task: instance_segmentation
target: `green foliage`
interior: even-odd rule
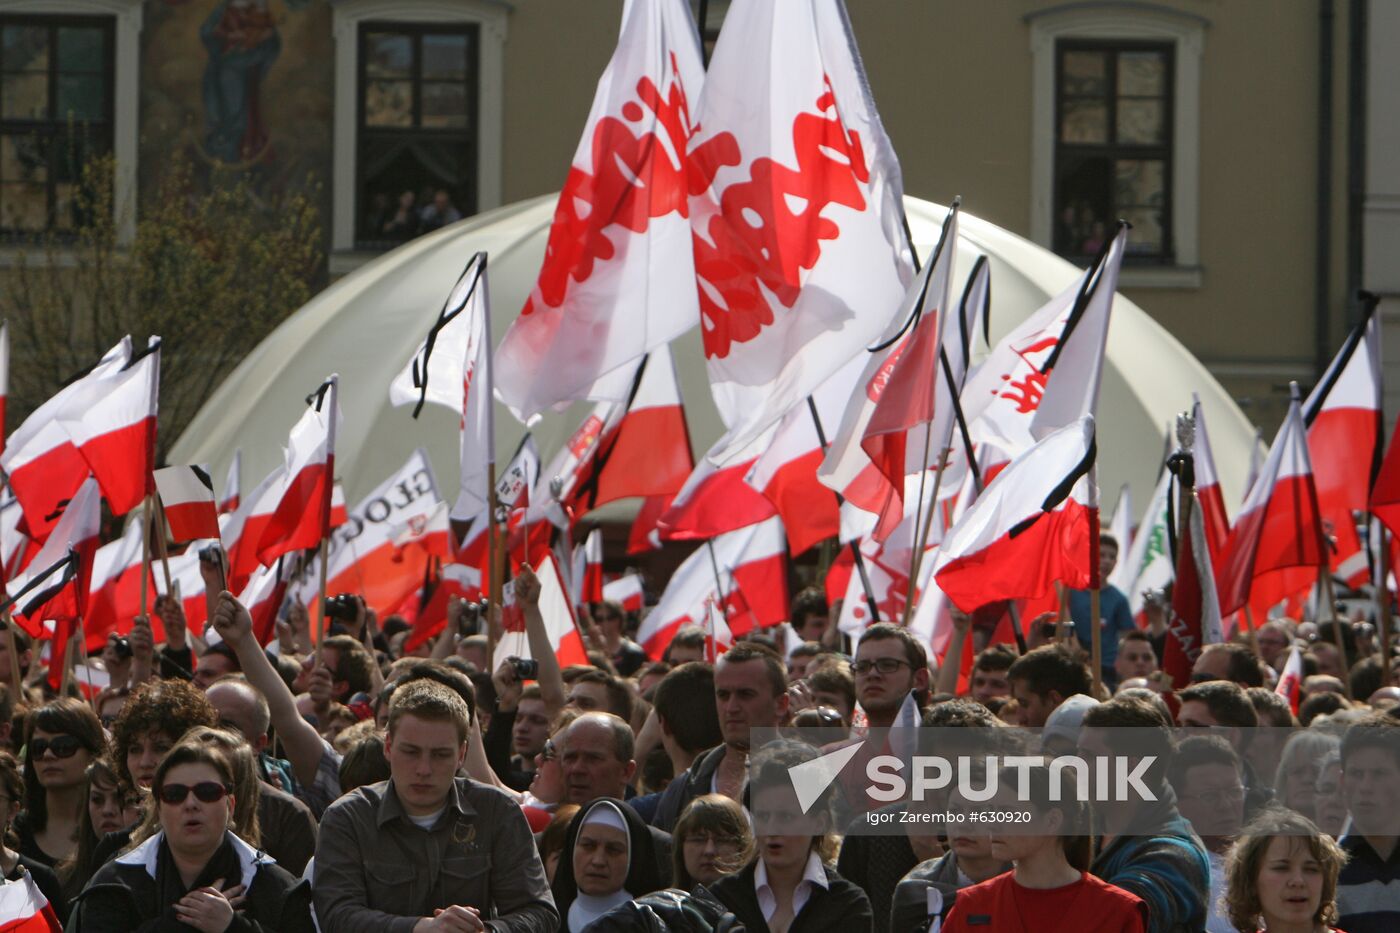
[[[113,199],[114,162],[104,155],[85,164],[72,229],[20,248],[12,269],[0,271],[0,312],[10,323],[12,352],[8,431],[77,372],[90,365],[127,333],[141,346],[150,334],[162,337],[159,450],[166,450],[221,381],[274,327],[311,297],[323,272],[322,235],[314,182],[301,190],[270,198],[260,193],[247,178],[197,180],[189,160],[172,160],[157,190],[144,192],[130,241],[121,236],[123,209]]]

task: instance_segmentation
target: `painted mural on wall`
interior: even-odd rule
[[[246,172],[256,180],[259,191],[273,192],[304,184],[309,174],[325,183],[331,167],[333,44],[328,0],[152,0],[146,4],[142,59],[142,181],[147,190],[161,168],[162,156],[178,146],[206,174],[222,170]]]

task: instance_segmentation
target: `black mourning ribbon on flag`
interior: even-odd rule
[[[931,285],[937,264],[943,250],[951,245],[947,243],[947,235],[953,216],[960,210],[961,196],[955,198],[943,223],[939,241],[927,265],[928,273],[924,278],[919,297],[909,317],[893,335],[875,345],[867,347],[867,352],[873,353],[880,352],[890,347],[917,326],[923,312],[928,290]]]
[[[319,413],[324,402],[325,397],[331,385],[331,380],[327,379],[314,391],[305,397],[305,403],[309,406],[314,405]]]
[[[1102,246],[1085,278],[1057,343],[1041,367],[1041,374],[1048,374],[1053,368],[1070,335],[1077,326],[1101,282],[1106,258],[1113,245],[1126,229],[1131,229],[1131,224],[1120,218],[1115,236],[1107,239]]]
[[[148,342],[146,346],[138,349],[133,350],[131,355],[121,369],[121,371],[126,371],[131,369],[141,360],[159,350],[161,346],[161,338],[157,337],[153,337]]]
[[[428,363],[439,332],[460,314],[474,294],[487,265],[487,253],[478,250],[471,258],[451,291],[437,320],[427,335],[421,357],[415,357],[413,364],[413,383],[420,391],[420,396],[411,416],[417,419],[426,401],[428,370]],[[460,286],[470,273],[471,281],[466,291],[462,292]]]
[[[4,613],[24,600],[20,610],[20,615],[27,615],[41,607],[76,576],[79,563],[77,551],[70,547],[65,556],[37,575],[17,593],[0,605],[0,613]],[[49,579],[56,573],[61,575],[55,580]]]
[[[1008,537],[1013,539],[1030,528],[1044,515],[1052,511],[1069,496],[1076,482],[1087,474],[1095,461],[1097,448],[1095,435],[1091,437],[1089,446],[1082,460],[1052,489],[1043,502],[1041,511],[1019,522],[1010,530]]]
[[[196,464],[189,467],[201,484],[212,492],[213,490],[212,479],[206,470]]]

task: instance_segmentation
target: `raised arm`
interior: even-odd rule
[[[325,750],[320,734],[297,711],[295,699],[253,635],[251,618],[246,608],[228,591],[219,594],[211,620],[215,629],[236,654],[243,672],[251,686],[266,698],[271,716],[271,720],[298,781],[309,788],[314,782]]]
[[[964,646],[971,627],[971,616],[950,605],[950,612],[953,624],[953,629],[943,664],[938,668],[935,688],[936,693],[956,694]]]
[[[515,597],[523,608],[528,642],[532,656],[539,664],[538,679],[547,715],[551,718],[562,710],[567,700],[562,674],[539,607],[540,583],[533,570],[527,565],[522,565],[514,581]]]

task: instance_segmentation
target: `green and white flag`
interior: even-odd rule
[[[1160,590],[1174,580],[1174,569],[1168,543],[1168,505],[1171,487],[1171,472],[1163,470],[1128,554],[1125,564],[1126,579],[1130,581],[1127,591],[1131,613],[1136,617],[1143,610],[1146,594],[1152,590]]]

